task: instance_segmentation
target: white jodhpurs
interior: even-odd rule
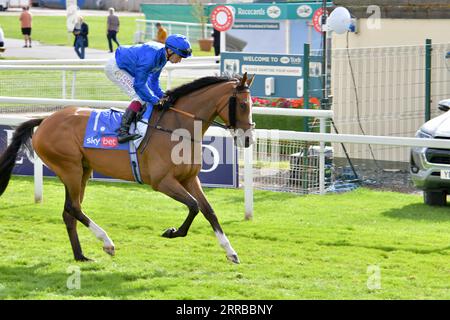
[[[109,59],[105,66],[105,72],[106,76],[134,101],[139,101],[143,106],[145,103],[137,94],[134,89],[134,78],[127,72],[123,70],[118,67],[114,56],[110,59]]]

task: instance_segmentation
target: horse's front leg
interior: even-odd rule
[[[186,236],[191,225],[196,215],[198,214],[199,210],[198,204],[195,198],[173,177],[168,176],[162,180],[158,186],[157,190],[180,202],[184,204],[188,207],[189,211],[188,215],[186,219],[183,223],[178,230],[173,227],[168,229],[163,233],[163,237],[171,238],[182,237]]]
[[[219,242],[219,243],[226,252],[227,258],[234,263],[239,264],[240,262],[238,256],[236,252],[232,247],[230,242],[223,231],[216,216],[203,191],[199,178],[195,176],[195,179],[191,180],[187,185],[186,183],[186,188],[197,200],[201,211],[205,217],[210,223]]]

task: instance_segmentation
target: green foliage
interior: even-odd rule
[[[84,203],[84,211],[107,231],[116,244],[116,256],[112,258],[102,252],[102,244],[80,223],[78,229],[84,253],[96,262],[78,263],[73,261],[69,242],[61,216],[64,198],[64,187],[55,179],[45,179],[43,204],[33,204],[33,179],[14,177],[0,201],[0,298],[7,299],[448,299],[450,295],[448,283],[450,247],[448,243],[450,216],[447,208],[433,208],[423,205],[421,196],[361,189],[343,194],[298,196],[284,193],[255,192],[255,215],[253,221],[244,221],[243,190],[207,189],[206,193],[220,220],[224,230],[241,259],[241,265],[233,265],[227,261],[209,225],[201,214],[197,216],[187,237],[175,239],[167,239],[160,236],[166,228],[180,225],[187,215],[187,208],[160,193],[153,192],[147,187],[134,184],[89,182]],[[381,289],[368,289],[368,266],[375,266],[380,269]],[[68,289],[66,285],[72,266],[80,268],[80,290]]]
[[[304,118],[298,117],[283,116],[271,115],[267,115],[253,114],[253,121],[255,122],[258,129],[272,129],[285,130],[300,131],[304,131]]]
[[[197,21],[197,23],[201,24],[201,33],[203,38],[207,38],[209,37],[206,33],[206,24],[208,21],[208,17],[205,13],[205,5],[200,1],[202,0],[189,0],[189,4],[190,3],[192,7],[192,11],[191,11],[193,16]]]

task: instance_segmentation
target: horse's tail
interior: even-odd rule
[[[29,139],[32,137],[34,131],[34,127],[39,126],[44,119],[33,119],[25,122],[20,125],[15,131],[13,136],[12,141],[0,158],[0,196],[3,194],[7,187],[10,180],[12,171],[14,167],[17,155],[22,146],[25,146],[29,151],[33,150]]]

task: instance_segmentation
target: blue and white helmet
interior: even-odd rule
[[[175,53],[184,58],[190,57],[192,53],[191,45],[187,39],[184,35],[176,34],[174,34],[167,37],[165,44],[166,48],[170,49]]]

